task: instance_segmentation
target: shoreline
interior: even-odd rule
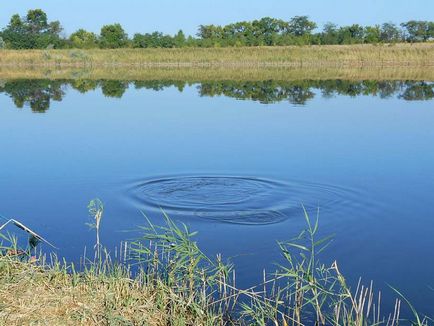
[[[0,312],[0,322],[11,325],[34,324],[83,324],[90,325],[111,324],[116,321],[134,325],[242,325],[251,324],[300,325],[319,324],[353,325],[355,320],[363,321],[363,325],[387,323],[392,326],[399,326],[401,304],[410,304],[398,291],[391,287],[390,294],[397,296],[390,312],[380,314],[381,290],[375,291],[372,281],[367,287],[360,284],[355,290],[349,286],[336,261],[327,267],[318,261],[317,252],[327,247],[333,237],[316,240],[318,220],[312,221],[305,212],[307,227],[293,241],[279,242],[278,247],[285,261],[272,273],[264,274],[262,283],[243,289],[236,286],[236,268],[219,254],[214,258],[205,255],[193,240],[194,234],[184,225],[175,223],[166,216],[166,226],[151,225],[141,228],[145,232],[140,239],[120,247],[118,258],[114,257],[99,243],[99,226],[96,226],[96,240],[94,261],[83,256],[84,265],[80,267],[60,259],[55,255],[36,255],[36,248],[20,251],[16,246],[4,247],[0,255],[0,298],[2,305]],[[96,219],[102,219],[102,210],[97,210]],[[429,325],[426,318],[422,318],[421,326]],[[408,317],[420,319],[416,311]],[[136,266],[137,271],[132,271],[131,266]],[[304,244],[308,238],[311,245]]]
[[[18,79],[22,78],[37,79],[83,79],[152,80],[160,79],[201,81],[212,80],[291,80],[314,79],[318,80],[333,79],[362,80],[370,79],[381,80],[434,80],[434,43],[423,44],[367,45],[341,45],[274,47],[207,48],[147,49],[124,49],[106,50],[98,49],[80,50],[76,49],[62,50],[0,50],[0,79]]]
[[[133,80],[142,81],[158,80],[181,81],[192,83],[211,81],[265,81],[269,80],[280,81],[321,80],[341,80],[358,81],[367,80],[388,81],[401,80],[434,81],[434,66],[430,67],[372,68],[278,68],[214,68],[161,68],[145,68],[135,69],[122,67],[84,68],[40,67],[14,67],[6,68],[0,66],[0,80],[30,79],[71,80],[116,80],[129,81]]]

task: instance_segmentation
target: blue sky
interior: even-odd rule
[[[167,33],[174,33],[181,28],[188,34],[195,34],[199,24],[224,24],[244,20],[250,20],[266,16],[270,16],[288,20],[295,15],[307,15],[313,20],[320,24],[331,21],[341,25],[355,23],[366,25],[392,21],[398,23],[412,19],[434,20],[434,0],[325,0],[192,0],[93,0],[0,0],[0,26],[4,27],[8,22],[11,15],[17,13],[24,15],[28,9],[41,8],[47,12],[50,20],[61,20],[67,35],[81,27],[97,33],[102,25],[115,22],[121,23],[129,34],[136,32],[149,32],[157,30]]]

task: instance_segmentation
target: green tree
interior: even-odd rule
[[[186,38],[184,32],[181,30],[179,30],[177,34],[174,37],[173,41],[175,46],[178,47],[184,47],[186,42]]]
[[[64,30],[63,29],[59,21],[53,21],[48,23],[48,27],[42,32],[40,32],[36,38],[36,48],[45,48],[49,47],[60,48],[65,44],[65,40],[60,37],[60,33]]]
[[[323,30],[321,34],[321,43],[324,44],[338,44],[339,41],[338,36],[338,29],[336,24],[329,22],[325,24],[324,25]]]
[[[4,49],[6,47],[6,43],[4,41],[2,37],[0,37],[0,49]]]
[[[63,27],[62,27],[60,22],[58,21],[53,21],[48,24],[48,32],[53,35],[61,35],[59,34],[63,31]]]
[[[70,35],[69,39],[73,48],[93,48],[97,47],[97,37],[94,33],[90,32],[87,31],[83,29],[80,29]]]
[[[190,35],[189,35],[186,40],[186,46],[190,47],[194,47],[199,46],[199,40],[198,40],[192,36]]]
[[[211,25],[200,25],[198,29],[198,31],[197,36],[203,39],[221,39],[222,37],[222,28],[221,26]]]
[[[117,24],[106,25],[102,27],[100,34],[100,46],[103,48],[119,48],[127,46],[128,42],[128,37],[121,25],[117,23]]]
[[[393,23],[389,22],[388,23],[384,23],[381,27],[381,29],[380,38],[382,42],[389,43],[397,42],[401,40],[401,33],[400,29]]]
[[[43,11],[40,9],[36,9],[34,10],[29,10],[26,17],[26,24],[28,29],[30,33],[37,34],[44,32],[48,29],[48,23],[47,14]]]
[[[434,40],[434,22],[428,22],[427,32],[428,36],[429,41],[430,40]]]
[[[198,30],[197,35],[200,39],[199,45],[203,47],[221,46],[225,39],[224,38],[224,28],[220,26],[216,25],[200,25]]]
[[[12,49],[22,49],[45,48],[51,45],[54,47],[60,47],[62,43],[62,40],[60,36],[62,29],[60,22],[56,21],[48,23],[47,17],[46,13],[39,9],[29,10],[26,16],[22,18],[17,14],[13,15],[7,27],[2,31],[3,38]]]
[[[144,34],[135,34],[132,40],[133,47],[138,48],[171,48],[175,46],[175,42],[173,38],[169,35],[165,35],[159,32],[154,32],[151,34],[148,33]]]
[[[315,22],[309,20],[307,16],[295,16],[290,20],[289,25],[289,32],[294,35],[297,36],[303,36],[309,34],[311,34],[313,30],[318,26]]]
[[[135,48],[145,48],[149,47],[149,37],[146,35],[138,33],[135,33],[132,39],[132,46]]]
[[[418,21],[412,20],[400,25],[404,28],[405,32],[406,39],[411,42],[415,42],[426,41],[429,39],[434,37],[434,29],[433,22],[423,21]]]
[[[365,27],[364,34],[364,39],[365,43],[369,43],[371,44],[375,43],[379,43],[381,39],[381,29],[379,25],[374,25],[376,26],[369,26]]]
[[[267,46],[275,45],[278,37],[278,33],[282,31],[287,25],[286,23],[281,20],[279,20],[269,17],[264,17],[263,19],[252,21],[253,32],[256,37],[257,41],[257,45],[269,45]]]
[[[350,26],[348,26],[340,27],[338,31],[338,38],[339,44],[352,44],[363,43],[364,37],[364,28],[358,24],[354,24]]]
[[[9,44],[11,48],[15,49],[32,48],[32,44],[30,44],[30,38],[28,37],[25,24],[18,14],[14,14],[11,18],[9,23],[3,31],[2,36],[5,42]]]
[[[254,34],[254,29],[251,22],[242,21],[234,24],[229,25],[230,27],[230,34],[234,39],[235,42],[241,45],[247,46],[251,46],[256,44],[256,38]]]

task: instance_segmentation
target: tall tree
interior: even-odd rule
[[[44,32],[48,29],[48,25],[47,14],[43,11],[40,9],[36,9],[34,10],[29,10],[26,17],[26,21],[27,27],[30,33],[37,34]]]
[[[389,22],[382,24],[381,29],[380,38],[382,42],[386,42],[388,43],[393,42],[397,42],[401,40],[401,32],[399,28],[393,23]]]
[[[405,32],[406,39],[411,42],[415,42],[426,41],[429,39],[434,37],[434,32],[432,22],[424,21],[418,21],[412,20],[400,25],[404,28]]]
[[[364,29],[361,25],[357,24],[352,24],[354,25],[348,26],[340,27],[338,33],[339,44],[352,44],[363,43],[364,39]]]
[[[284,22],[270,17],[264,17],[263,19],[252,21],[253,32],[256,37],[257,41],[257,45],[269,45],[267,46],[275,45],[277,38],[278,33],[282,30],[282,26],[284,25]]]
[[[4,29],[2,34],[4,39],[9,45],[11,48],[18,49],[47,48],[48,46],[59,47],[62,42],[60,35],[62,28],[59,21],[48,22],[46,13],[38,8],[34,10],[29,10],[26,16],[22,18],[17,14],[13,15],[7,27]]]
[[[307,34],[311,34],[313,30],[317,27],[316,23],[308,19],[308,16],[295,16],[290,20],[289,25],[289,32],[294,35],[297,36],[303,36]]]
[[[324,25],[323,30],[321,34],[321,43],[324,44],[338,44],[339,40],[338,39],[338,28],[336,24],[329,22],[325,24]]]

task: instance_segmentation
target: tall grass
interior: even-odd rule
[[[184,81],[191,83],[214,81],[254,81],[277,80],[281,81],[298,80],[328,80],[332,79],[361,80],[434,80],[434,64],[430,66],[422,66],[364,67],[305,67],[184,67],[139,67],[117,66],[107,67],[103,66],[81,67],[67,67],[61,66],[57,67],[43,66],[4,66],[0,66],[0,80],[21,79],[63,79],[86,80],[136,80],[140,81],[153,80]]]
[[[268,47],[212,48],[143,49],[128,49],[106,50],[97,49],[83,50],[5,50],[0,53],[0,66],[24,66],[29,67],[33,66],[62,67],[115,67],[119,66],[132,67],[225,67],[229,68],[240,67],[244,68],[253,67],[319,67],[326,68],[347,67],[360,68],[367,67],[434,66],[434,44],[430,43],[422,44],[367,45],[336,45]]]
[[[3,50],[0,55],[0,79],[25,78],[78,79],[154,80],[159,79],[198,82],[213,80],[270,80],[331,79],[361,80],[365,79],[388,80],[434,80],[434,42],[424,44],[362,45],[270,47],[150,49],[90,50]]]
[[[333,237],[317,238],[319,226],[318,217],[313,220],[303,211],[307,228],[292,240],[278,243],[284,261],[271,273],[263,273],[263,283],[246,289],[238,289],[234,266],[225,262],[221,255],[211,258],[204,254],[194,240],[195,232],[191,232],[184,224],[176,223],[164,214],[165,225],[157,226],[148,221],[146,226],[142,228],[143,237],[121,249],[121,259],[117,260],[101,247],[101,259],[85,260],[81,271],[54,256],[39,256],[36,262],[9,255],[6,249],[0,257],[0,322],[10,325],[30,324],[141,325],[350,325],[358,326],[373,325],[397,325],[401,323],[412,323],[416,325],[428,325],[429,320],[420,316],[413,308],[414,320],[406,321],[401,318],[400,311],[403,296],[398,292],[394,310],[384,314],[381,309],[382,295],[375,292],[372,282],[365,287],[360,281],[355,290],[348,285],[336,262],[328,265],[321,262],[318,255],[326,249]],[[121,263],[126,257],[130,263]],[[404,298],[405,305],[410,303]]]

